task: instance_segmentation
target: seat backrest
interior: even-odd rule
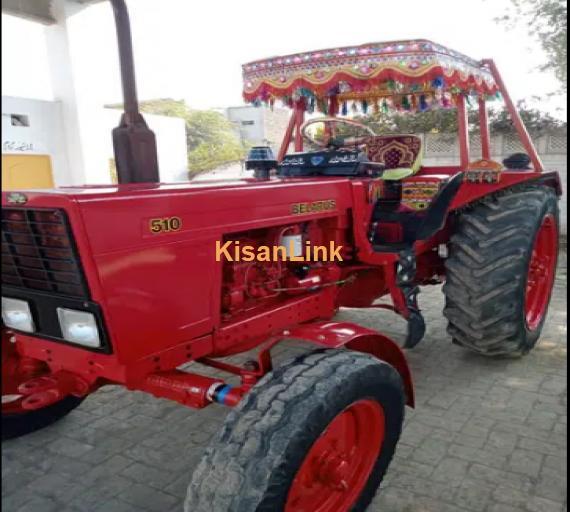
[[[383,163],[387,169],[407,168],[412,169],[414,173],[418,171],[421,165],[422,149],[422,142],[421,138],[415,135],[405,135],[388,135],[372,136],[366,139],[366,143],[368,158],[373,162]]]

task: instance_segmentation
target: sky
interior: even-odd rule
[[[530,36],[524,26],[511,30],[493,20],[504,13],[511,0],[439,0],[433,3],[422,0],[359,0],[355,2],[339,2],[335,0],[241,0],[128,0],[131,17],[139,95],[140,99],[163,98],[185,99],[192,108],[218,108],[242,104],[241,91],[241,64],[265,57],[323,48],[411,38],[425,38],[453,48],[477,59],[492,57],[496,61],[514,100],[546,95],[560,87],[554,76],[536,69],[545,59],[539,44]],[[53,100],[45,43],[44,26],[2,14],[2,94]],[[115,33],[110,5],[105,1],[86,9],[69,20],[71,41],[77,54],[83,55],[81,73],[85,74],[104,103],[115,103],[121,100]],[[555,97],[550,100],[532,104],[550,112],[556,116],[566,118],[565,98]]]

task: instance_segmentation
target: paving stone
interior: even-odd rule
[[[563,505],[554,501],[542,498],[536,497],[531,497],[530,501],[527,504],[527,509],[531,512],[561,512],[563,508]]]
[[[25,487],[23,488],[12,492],[7,495],[2,497],[2,509],[9,511],[16,511],[36,496],[34,494],[30,494],[29,490]]]
[[[85,490],[83,486],[72,480],[56,473],[52,473],[33,480],[34,481],[26,486],[25,491],[30,495],[40,495],[45,498],[49,498],[56,502],[61,504],[69,502]]]
[[[439,393],[428,401],[428,404],[439,408],[448,409],[458,399],[457,392],[442,392]]]
[[[414,451],[412,458],[417,462],[428,464],[436,465],[443,460],[447,453],[448,445],[445,441],[428,438]]]
[[[484,437],[475,436],[461,433],[453,437],[454,443],[464,446],[474,448],[482,448],[485,446],[486,440]]]
[[[469,447],[456,444],[452,444],[449,448],[449,454],[467,461],[480,463],[481,464],[496,468],[501,468],[505,466],[506,461],[506,457],[496,452]]]
[[[550,377],[545,380],[540,388],[541,392],[557,396],[561,395],[567,388],[567,382],[565,378],[559,377]]]
[[[468,469],[469,463],[463,460],[448,457],[443,460],[440,463],[435,469],[431,478],[433,481],[445,483],[452,487],[459,486],[464,479]]]
[[[539,453],[530,451],[530,450],[517,449],[513,453],[508,464],[509,469],[512,471],[533,477],[538,477],[544,457]]]
[[[69,503],[69,506],[79,512],[91,512],[101,504],[115,497],[121,493],[128,493],[133,484],[131,481],[119,475],[114,475],[112,478],[99,480],[91,487],[83,492]]]
[[[33,498],[25,504],[18,509],[17,508],[17,512],[53,512],[58,511],[62,508],[56,501],[51,498],[37,496]]]
[[[496,488],[493,493],[493,499],[497,502],[506,504],[511,506],[515,506],[520,508],[524,508],[529,499],[528,494],[522,490],[503,483],[500,483]]]
[[[80,481],[83,475],[93,467],[93,466],[88,463],[62,455],[51,454],[51,456],[47,455],[44,459],[40,454],[38,454],[38,459],[36,462],[38,469],[46,473],[54,472],[65,476],[76,481]],[[47,450],[46,453],[50,453]]]
[[[2,497],[7,496],[26,486],[31,482],[43,475],[41,471],[34,467],[28,467],[9,473],[4,477],[2,479]]]
[[[544,465],[545,467],[558,472],[563,475],[567,475],[568,466],[567,465],[567,455],[565,452],[563,456],[547,456]]]
[[[501,503],[494,503],[493,505],[492,503],[488,509],[488,512],[521,512],[525,509],[517,508],[513,507],[509,505]]]
[[[120,500],[118,499],[112,499],[105,502],[93,509],[93,512],[140,512],[140,508],[136,506]],[[179,512],[180,512],[181,508],[179,505]]]
[[[96,464],[93,468],[83,475],[81,480],[85,485],[90,486],[94,485],[97,481],[108,479],[131,465],[136,463],[133,460],[121,455],[115,455],[102,463]]]
[[[489,483],[497,483],[501,481],[504,471],[477,463],[470,465],[469,474],[471,478]]]
[[[189,484],[191,479],[191,475],[187,474],[182,474],[175,479],[166,486],[163,490],[167,493],[177,497],[181,500],[179,501],[182,502],[186,495]]]
[[[489,451],[493,451],[502,455],[511,455],[517,445],[518,437],[516,434],[510,432],[492,431],[489,436],[485,449]]]
[[[173,496],[152,488],[146,485],[139,484],[135,484],[126,491],[120,494],[119,498],[143,510],[168,510],[176,505],[179,500]]]
[[[493,486],[487,483],[473,479],[465,479],[463,483],[455,491],[453,497],[453,501],[458,507],[462,507],[467,510],[479,512],[485,511],[491,499],[491,494]]]
[[[536,495],[543,498],[553,500],[562,503],[567,500],[567,480],[565,475],[557,471],[544,467],[541,472],[540,478],[536,486]]]
[[[534,430],[539,429],[549,431],[553,430],[554,426],[559,419],[559,415],[554,412],[544,411],[531,411],[526,423],[530,428]]]
[[[174,480],[176,476],[174,473],[153,467],[137,462],[135,462],[122,471],[121,475],[136,482],[149,485],[158,489],[162,489]]]
[[[53,451],[54,453],[74,458],[78,458],[92,450],[93,450],[93,446],[89,444],[80,442],[67,437],[63,437],[48,445],[48,450]]]
[[[560,447],[546,441],[542,441],[530,438],[521,437],[519,441],[519,447],[523,449],[529,450],[546,455],[560,455],[561,451]]]

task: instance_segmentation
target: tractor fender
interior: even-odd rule
[[[440,230],[444,227],[448,215],[451,210],[451,205],[454,199],[457,195],[463,182],[464,172],[458,172],[450,178],[446,184],[441,187],[428,208],[415,236],[416,240],[427,240],[431,238]]]
[[[415,407],[415,395],[412,374],[404,353],[397,343],[388,337],[376,331],[349,322],[314,322],[293,328],[287,332],[287,337],[304,340],[326,348],[336,349],[343,348],[369,354],[393,366],[400,373],[406,394],[407,406]]]
[[[537,181],[546,186],[548,186],[554,189],[557,195],[557,196],[561,197],[563,194],[563,187],[559,172],[553,171],[551,172],[543,172],[541,176],[539,177]]]

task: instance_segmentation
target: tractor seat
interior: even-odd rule
[[[398,252],[402,250],[408,250],[414,246],[415,242],[430,239],[440,230],[444,227],[449,211],[450,206],[463,182],[463,173],[459,172],[452,176],[436,195],[427,209],[420,212],[400,212],[386,213],[381,210],[374,210],[372,218],[373,222],[385,220],[397,221],[402,225],[404,236],[404,241],[395,243],[384,243],[379,240],[373,239],[373,251],[378,252]]]
[[[372,136],[366,139],[367,154],[370,161],[384,164],[386,168],[382,176],[382,180],[393,181],[400,180],[418,172],[421,166],[422,156],[422,142],[421,138],[415,135],[405,135],[390,135]]]

